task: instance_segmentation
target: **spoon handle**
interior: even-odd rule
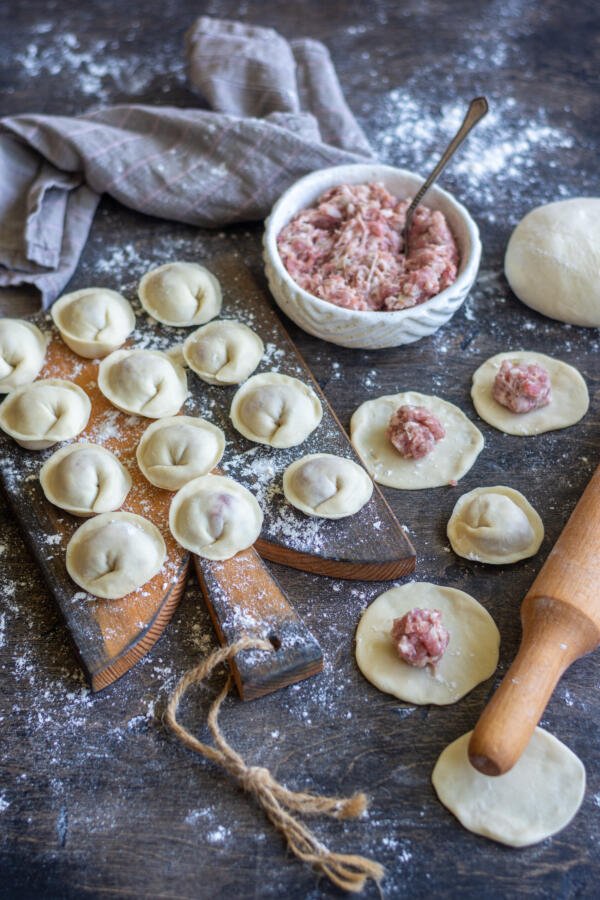
[[[448,145],[436,166],[418,191],[408,209],[403,231],[404,247],[408,249],[408,235],[414,212],[424,196],[440,175],[455,152],[473,128],[488,112],[488,102],[484,96],[474,98],[470,103],[467,112],[459,129]]]

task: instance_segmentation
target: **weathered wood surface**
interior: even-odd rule
[[[237,3],[229,1],[176,4],[61,1],[56,7],[34,0],[0,6],[2,112],[75,112],[106,100],[195,104],[198,98],[184,86],[180,50],[183,31],[199,11],[269,24],[292,36],[307,34],[328,42],[350,102],[386,159],[413,168],[436,150],[441,133],[411,125],[418,113],[431,117],[478,93],[486,93],[497,116],[492,130],[500,155],[477,157],[483,173],[478,179],[452,162],[442,181],[466,203],[481,227],[484,250],[481,276],[464,309],[436,336],[407,348],[367,354],[330,347],[286,324],[344,426],[363,399],[405,388],[441,393],[476,419],[468,395],[471,372],[489,355],[514,346],[556,354],[580,368],[589,383],[593,405],[584,421],[573,428],[525,441],[505,436],[480,423],[487,447],[458,489],[384,494],[401,522],[411,526],[419,560],[419,577],[458,587],[476,596],[493,614],[502,633],[501,664],[497,675],[453,707],[413,709],[375,691],[358,673],[350,649],[359,612],[385,585],[343,582],[275,566],[276,576],[325,651],[325,673],[247,706],[231,699],[221,719],[227,738],[253,763],[271,766],[290,787],[345,792],[364,787],[373,799],[369,817],[354,823],[313,823],[323,840],[340,849],[373,854],[387,866],[386,897],[594,897],[600,869],[600,745],[597,653],[575,663],[563,677],[542,723],[581,757],[587,767],[588,785],[583,808],[567,831],[535,847],[515,852],[465,832],[435,798],[429,778],[440,751],[472,726],[516,652],[520,640],[519,605],[596,466],[599,410],[598,332],[561,326],[534,314],[515,300],[501,275],[504,249],[512,226],[531,206],[565,196],[598,193],[597,4],[423,2]],[[193,580],[164,636],[145,660],[115,686],[93,698],[85,691],[67,634],[7,507],[1,521],[2,727],[0,894],[7,897],[229,897],[316,898],[340,895],[289,856],[261,813],[234,785],[174,743],[160,726],[166,693],[186,667],[214,646],[212,624]],[[235,251],[260,274],[260,227],[227,228],[225,237],[143,217],[104,201],[71,288],[95,282],[133,284],[148,265],[187,255],[201,260],[224,248]],[[457,495],[478,485],[499,483],[521,489],[545,519],[546,536],[540,555],[517,565],[492,569],[454,557],[446,541],[445,526]],[[200,733],[211,691],[198,690],[185,701],[185,723]],[[76,47],[65,45],[64,35],[75,35]],[[531,127],[538,139],[522,136]]]

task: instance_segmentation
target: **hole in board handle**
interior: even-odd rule
[[[278,651],[281,647],[281,643],[282,645],[281,639],[274,633],[270,633],[267,638],[272,645],[275,651]]]

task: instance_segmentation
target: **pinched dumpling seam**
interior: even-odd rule
[[[330,454],[310,454],[292,463],[285,471],[283,478],[284,494],[289,503],[306,514],[326,518],[337,519],[352,515],[359,511],[370,499],[373,489],[371,480],[365,471],[352,460]]]
[[[132,482],[128,471],[110,451],[99,445],[82,441],[56,451],[42,466],[39,477],[44,494],[50,502],[74,515],[89,516],[118,509],[123,503],[131,487]]]
[[[233,399],[230,416],[234,427],[245,437],[255,442],[282,449],[300,444],[316,429],[322,419],[322,407],[319,399],[313,389],[296,378],[276,373],[263,373],[252,377],[237,391]]]
[[[18,319],[5,318],[0,320],[0,393],[6,393],[18,387],[34,381],[43,366],[49,338],[41,332],[33,323]]]
[[[222,297],[220,284],[216,277],[206,268],[196,263],[174,262],[152,269],[143,276],[138,287],[138,296],[145,310],[155,319],[163,324],[176,327],[186,327],[203,324],[219,314],[222,303]]]
[[[44,449],[60,441],[73,438],[85,428],[91,412],[91,403],[85,391],[75,383],[61,379],[44,379],[17,388],[10,393],[0,406],[0,428],[16,440],[20,445],[30,449]]]
[[[164,352],[152,350],[116,350],[101,362],[98,371],[98,385],[102,393],[116,408],[128,413],[153,418],[171,417],[177,413],[187,397],[187,381],[184,369]]]
[[[51,309],[52,318],[64,342],[76,353],[86,358],[102,357],[121,346],[135,328],[135,316],[129,302],[118,292],[103,287],[91,287],[64,295],[55,302]]]
[[[264,353],[264,345],[261,339],[254,331],[244,324],[235,320],[220,320],[201,327],[186,339],[183,346],[183,356],[188,366],[201,378],[209,384],[237,384],[249,377],[258,365]]]
[[[168,490],[177,490],[190,480],[207,473],[217,465],[222,457],[225,445],[225,437],[221,429],[204,419],[187,416],[176,416],[158,420],[147,427],[137,447],[136,456],[139,467],[145,477],[155,486]]]

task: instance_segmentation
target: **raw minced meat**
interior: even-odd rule
[[[422,303],[444,290],[456,280],[459,257],[457,246],[444,215],[423,205],[417,207],[411,223],[408,257],[404,252],[402,233],[410,198],[398,200],[380,183],[352,185],[343,184],[330,189],[321,196],[314,206],[301,211],[282,229],[277,238],[278,250],[285,267],[293,279],[304,289],[315,296],[339,306],[359,310],[399,310]]]
[[[450,637],[449,632],[442,623],[440,610],[413,608],[402,617],[394,620],[392,624],[392,638],[398,654],[402,660],[415,667],[422,668],[428,665],[435,666],[441,659],[448,645]]]
[[[387,437],[402,457],[407,458],[419,459],[425,457],[433,450],[435,443],[445,437],[445,429],[437,417],[423,407],[406,404],[399,407],[391,416],[387,430]]]
[[[551,386],[550,375],[545,367],[535,362],[527,362],[505,359],[502,363],[493,383],[492,394],[496,401],[513,412],[520,414],[529,412],[549,404],[551,399]]]

